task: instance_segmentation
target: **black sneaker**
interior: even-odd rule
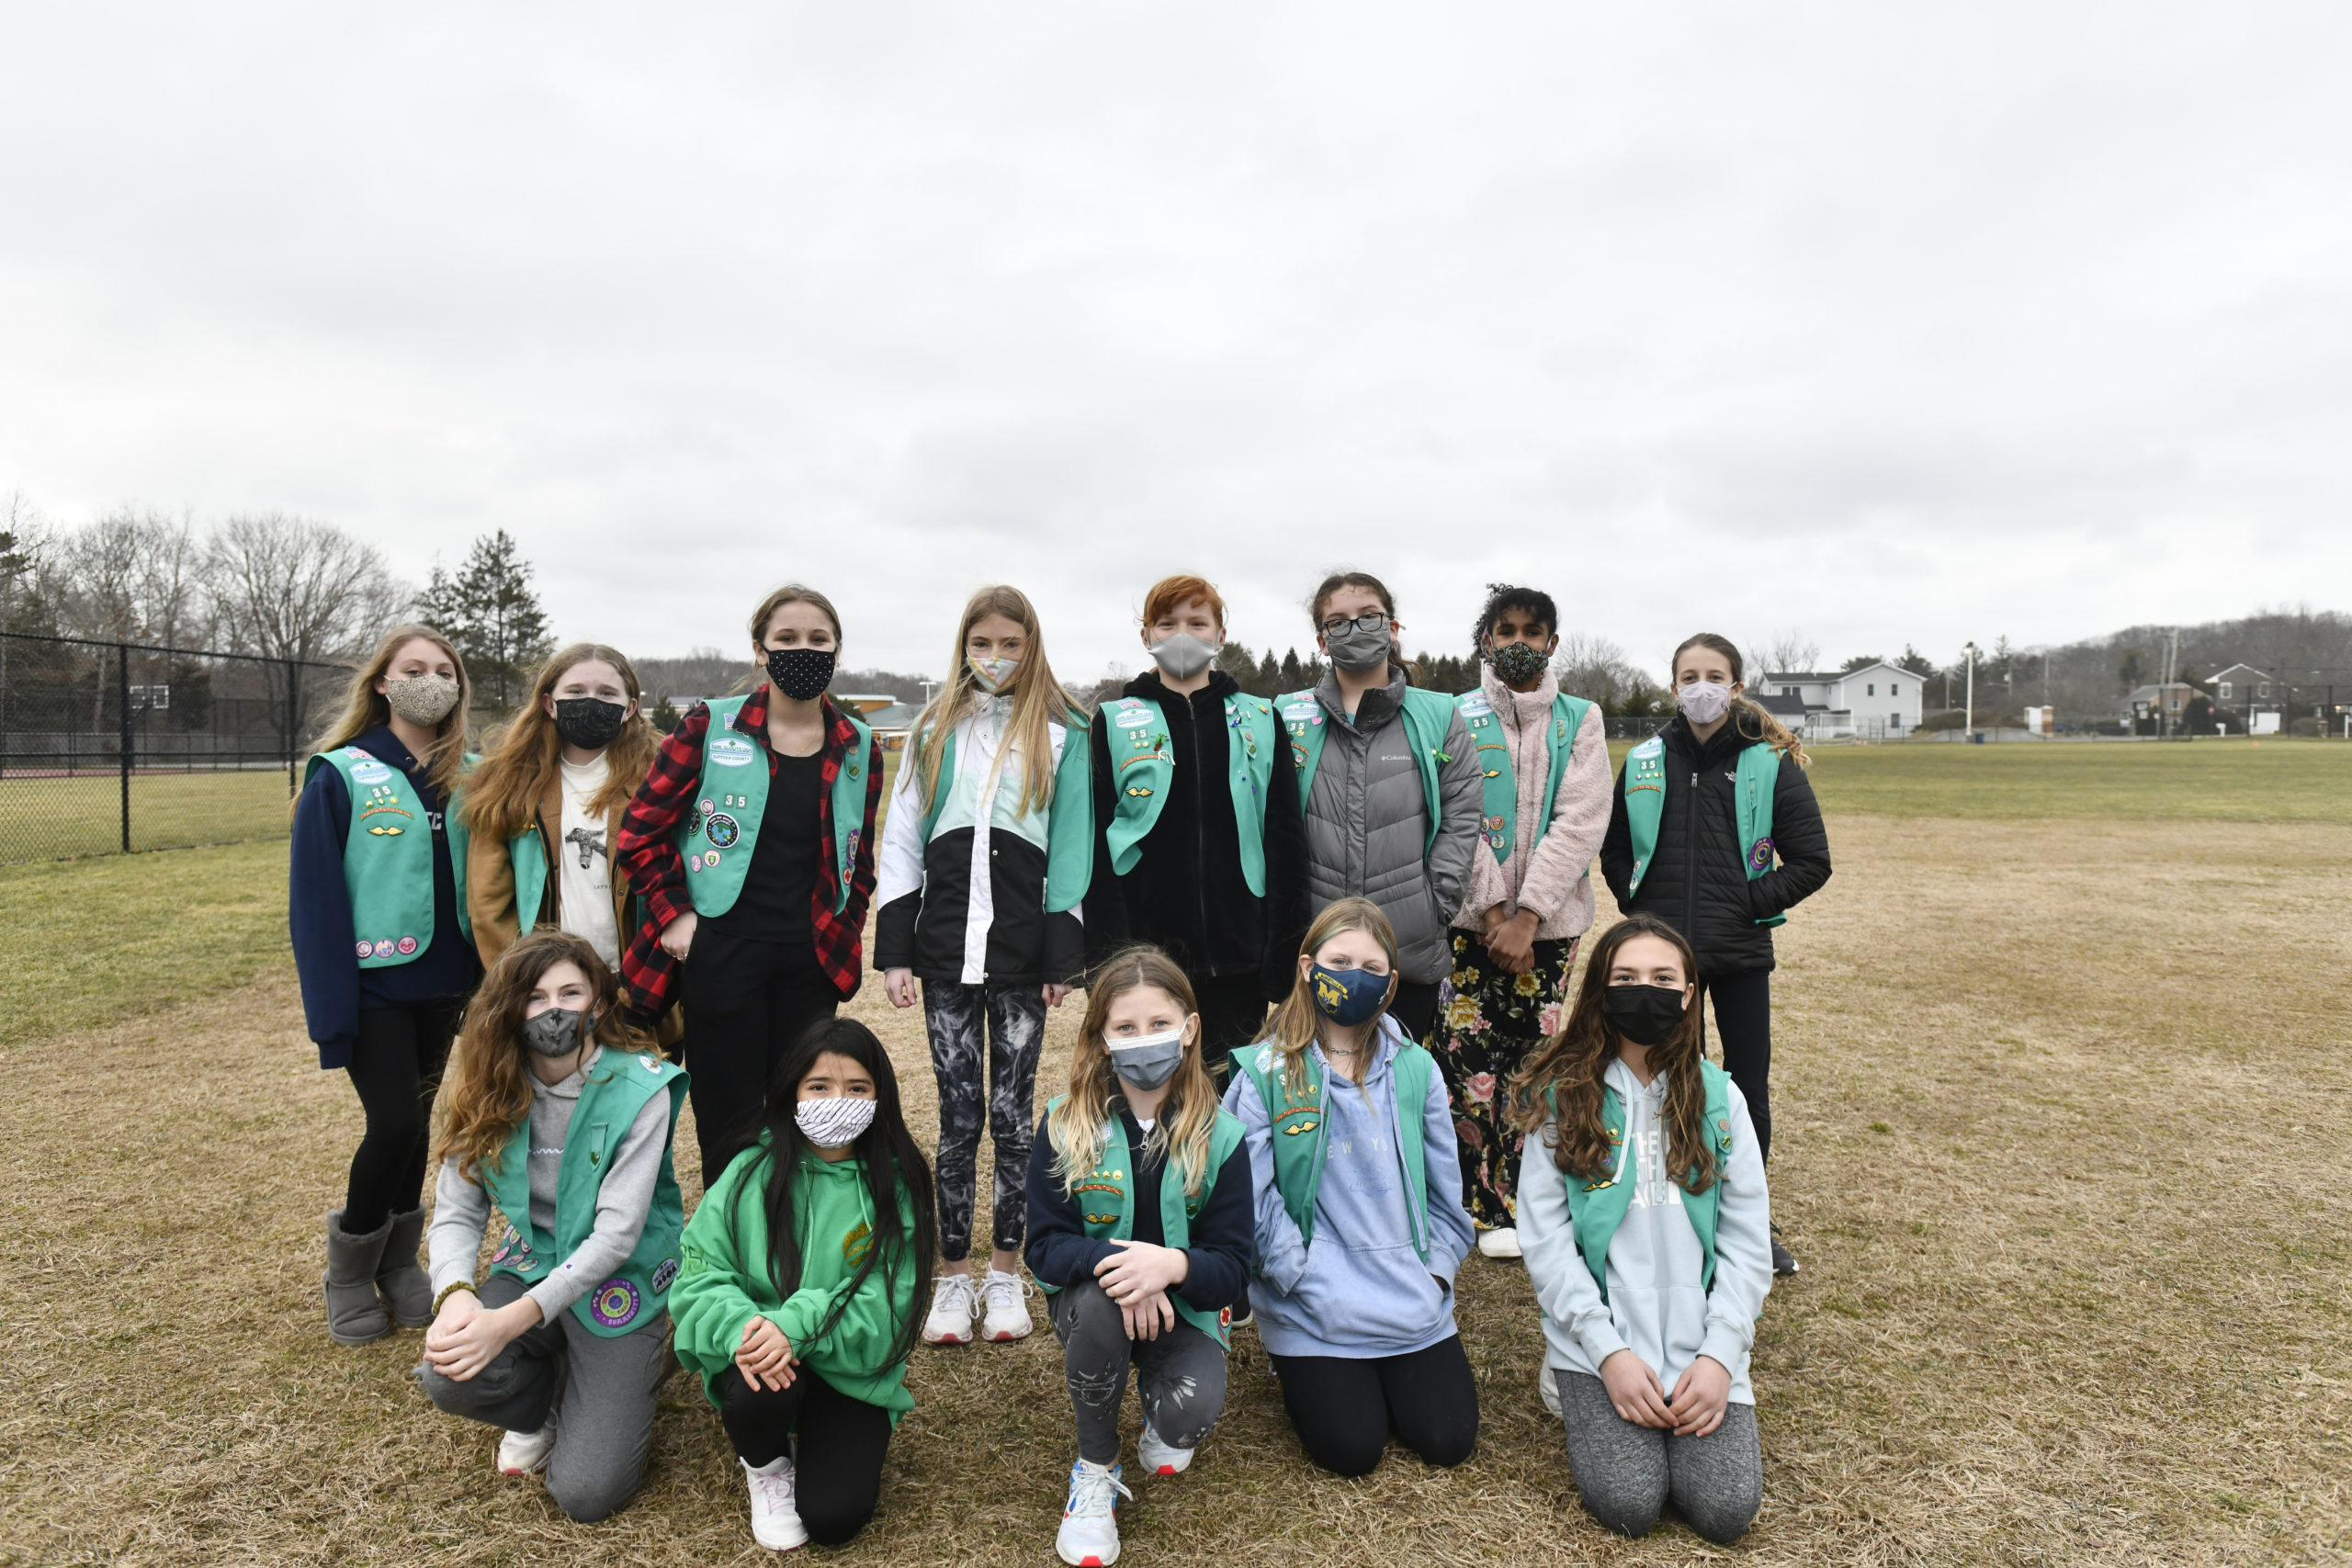
[[[1770,1246],[1773,1271],[1776,1276],[1788,1277],[1796,1275],[1800,1269],[1799,1263],[1781,1242],[1776,1231],[1770,1241]]]

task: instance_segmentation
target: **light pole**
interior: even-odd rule
[[[1967,661],[1966,686],[1966,709],[1965,730],[1973,740],[1973,665],[1979,651],[1973,640],[1964,645],[1963,652]]]

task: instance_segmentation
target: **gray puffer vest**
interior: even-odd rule
[[[1335,676],[1327,672],[1315,694],[1329,716],[1327,735],[1305,810],[1311,906],[1317,912],[1342,897],[1362,896],[1378,905],[1396,929],[1401,978],[1426,984],[1443,978],[1451,967],[1449,927],[1464,896],[1472,856],[1479,844],[1482,778],[1465,728],[1458,715],[1452,716],[1439,773],[1441,824],[1435,842],[1428,842],[1428,818],[1420,773],[1408,744],[1401,712],[1406,679],[1395,671],[1386,689],[1365,693],[1355,724],[1346,718]]]

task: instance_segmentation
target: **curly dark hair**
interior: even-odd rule
[[[1487,585],[1487,596],[1473,631],[1471,641],[1474,650],[1482,651],[1497,618],[1506,610],[1518,610],[1539,620],[1555,636],[1561,631],[1556,604],[1549,594],[1540,590],[1509,583],[1493,582]]]

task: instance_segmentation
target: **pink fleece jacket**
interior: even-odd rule
[[[1587,874],[1611,820],[1612,776],[1608,758],[1604,723],[1597,708],[1588,714],[1576,737],[1540,842],[1535,842],[1544,782],[1549,776],[1548,725],[1557,681],[1548,671],[1535,691],[1521,694],[1502,684],[1489,669],[1482,671],[1482,689],[1498,715],[1510,752],[1518,793],[1518,812],[1510,857],[1499,865],[1482,837],[1474,858],[1467,894],[1453,926],[1484,933],[1487,910],[1499,907],[1506,919],[1524,908],[1539,913],[1538,941],[1578,937],[1591,927],[1595,915],[1593,880]]]

